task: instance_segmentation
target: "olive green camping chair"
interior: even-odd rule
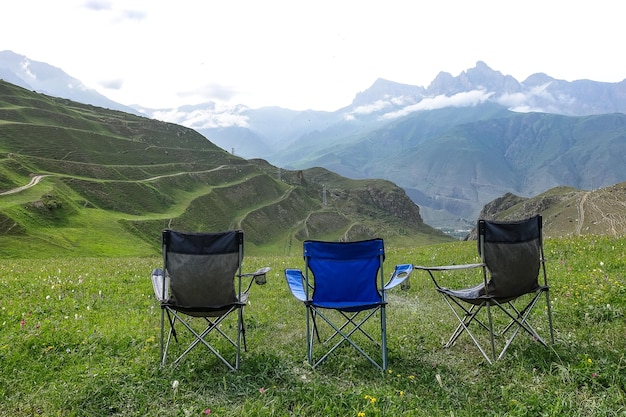
[[[249,292],[253,282],[263,284],[269,268],[262,268],[252,273],[242,274],[244,234],[239,230],[216,233],[191,233],[168,230],[163,230],[162,237],[163,268],[157,268],[152,273],[152,281],[155,294],[162,308],[161,323],[161,366],[165,365],[171,346],[172,337],[177,343],[181,336],[177,329],[187,329],[191,336],[191,343],[172,363],[177,364],[196,346],[203,345],[233,371],[239,368],[241,352],[241,345],[246,350],[244,318],[244,308],[247,304]],[[226,347],[234,348],[233,359],[226,359],[226,353],[221,353],[217,345],[217,339],[223,340]],[[209,340],[213,334],[216,338]]]
[[[438,291],[449,306],[459,323],[446,344],[446,348],[451,347],[463,333],[467,333],[489,364],[504,355],[516,336],[521,331],[527,333],[536,341],[547,347],[546,343],[531,324],[531,312],[541,297],[545,294],[547,322],[552,345],[554,340],[548,282],[545,265],[542,235],[542,217],[538,215],[521,221],[509,222],[499,222],[483,220],[478,220],[478,248],[482,263],[442,266],[413,266],[428,272]],[[482,273],[482,282],[476,286],[460,289],[451,289],[440,285],[441,276],[447,274],[468,269],[479,269]],[[489,336],[490,352],[489,355],[470,325],[487,331]],[[504,314],[504,320],[501,327],[497,331],[492,314],[492,307]],[[508,337],[496,358],[496,339],[507,334]],[[488,315],[485,321],[484,309]]]

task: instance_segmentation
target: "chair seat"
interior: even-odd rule
[[[484,302],[494,301],[500,303],[505,303],[515,299],[522,295],[529,293],[534,293],[538,291],[547,290],[547,286],[541,286],[537,285],[534,289],[525,292],[521,294],[517,294],[509,296],[503,297],[492,296],[485,293],[485,286],[483,282],[473,287],[461,289],[437,288],[439,292],[459,299],[468,303],[478,305]]]
[[[234,307],[242,307],[246,305],[246,301],[248,297],[247,294],[242,295],[242,302],[234,302],[226,305],[216,306],[184,306],[168,301],[161,303],[163,307],[167,307],[173,310],[177,311],[196,317],[219,317]]]
[[[441,288],[437,288],[437,291],[462,300],[469,303],[474,304],[481,304],[491,297],[485,296],[485,287],[484,283],[480,283],[480,284],[470,288],[460,289],[451,289],[443,287]]]
[[[363,304],[355,304],[352,302],[340,302],[342,301],[316,303],[309,301],[304,304],[306,304],[318,308],[332,309],[347,312],[354,312],[367,310],[378,307],[387,304],[383,302]]]

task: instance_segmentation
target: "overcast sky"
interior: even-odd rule
[[[626,78],[622,1],[494,0],[436,0],[431,1],[391,0],[313,0],[5,0],[0,7],[0,50],[8,50],[57,67],[117,102],[157,108],[212,101],[256,107],[275,105],[296,110],[312,109],[333,111],[350,104],[356,94],[370,87],[377,77],[426,88],[441,70],[456,76],[482,60],[493,69],[522,81],[531,74],[541,72],[562,80],[591,79],[596,81],[619,82]]]

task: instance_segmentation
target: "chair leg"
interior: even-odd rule
[[[351,316],[348,315],[340,311],[339,313],[346,319],[345,323],[338,329],[342,330],[351,324],[355,327],[367,338],[372,342],[379,346],[381,344],[372,337],[359,326],[356,324],[355,320],[359,314],[359,312],[355,313]],[[340,333],[336,332],[326,339],[323,343],[327,343]],[[366,320],[373,315],[374,312],[370,312]],[[319,341],[319,334],[318,339]]]
[[[239,369],[240,361],[240,355],[242,339],[243,338],[244,349],[246,349],[245,330],[243,324],[243,309],[241,306],[238,310],[237,329],[237,340],[236,349],[235,370]]]
[[[487,302],[488,324],[489,322],[489,332],[491,345],[492,357],[495,362],[495,345],[493,328],[493,324],[491,310],[491,303]]]
[[[554,345],[554,333],[552,320],[551,307],[550,299],[549,294],[549,289],[546,289],[545,292],[547,307],[548,320],[549,324],[549,328],[551,340],[551,344]]]
[[[387,369],[388,365],[387,338],[386,337],[386,310],[384,304],[381,308],[381,336],[382,366],[382,370],[384,373]]]
[[[161,366],[165,365],[164,364],[164,334],[165,330],[164,327],[165,315],[165,311],[163,307],[161,310],[161,321],[160,342],[160,358]]]
[[[461,317],[448,298],[442,294],[443,298],[450,308],[458,320],[459,324],[456,329],[451,338],[445,346],[447,348],[453,344],[463,331],[467,332],[467,333],[489,364],[493,363],[492,361],[474,335],[470,330],[469,327],[472,321],[476,321],[483,327],[489,331],[489,327],[485,326],[481,321],[475,317],[485,304],[477,305],[479,306],[472,306],[469,311],[465,309],[454,300],[456,304],[460,306],[464,310],[465,314],[464,317]],[[474,311],[474,307],[477,309]]]
[[[237,319],[237,334],[236,338],[232,338],[219,327],[222,321],[227,319],[236,307],[232,307],[228,312],[212,320],[208,317],[203,317],[207,324],[206,328],[201,333],[194,329],[191,324],[184,320],[174,311],[165,311],[163,317],[162,342],[161,366],[165,366],[172,337],[178,342],[175,327],[176,321],[179,321],[195,338],[183,353],[171,363],[176,365],[194,348],[200,343],[204,345],[231,370],[235,370],[239,369],[241,357],[241,345],[243,340],[244,348],[246,348],[245,333],[245,327],[243,321],[243,308],[239,308]],[[204,339],[212,331],[218,333],[235,348],[236,352],[234,364],[230,362]],[[170,329],[166,338],[164,333],[165,319],[166,314],[170,325]]]
[[[313,327],[317,334],[317,330],[315,324],[314,318],[311,317],[313,313],[312,311],[312,307],[308,306],[306,308],[306,324],[307,346],[307,358],[309,365],[313,366],[313,357],[312,353],[313,347],[313,337],[312,332],[315,331],[311,328],[312,326],[311,322],[313,319]],[[319,333],[318,338],[319,340]]]
[[[386,350],[383,360],[383,364],[380,364],[373,359],[358,345],[352,340],[349,338],[358,330],[363,331],[361,327],[372,315],[376,313],[376,310],[373,310],[358,323],[354,323],[355,325],[349,332],[345,333],[341,328],[336,325],[320,311],[316,311],[316,316],[320,317],[334,330],[336,335],[337,334],[343,338],[330,348],[321,358],[316,361],[313,358],[313,348],[312,335],[310,335],[309,353],[310,363],[314,369],[316,367],[321,363],[340,346],[345,342],[349,343],[353,347],[362,355],[372,363],[373,365],[382,370],[386,369]],[[386,348],[386,339],[383,346]]]

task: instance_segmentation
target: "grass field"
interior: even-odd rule
[[[273,267],[266,286],[254,286],[246,313],[248,351],[243,354],[240,371],[230,372],[205,349],[196,349],[176,367],[159,368],[160,309],[152,293],[149,272],[161,262],[159,258],[107,258],[7,259],[0,264],[0,415],[9,416],[379,416],[626,416],[626,239],[590,236],[547,240],[546,245],[556,343],[547,349],[520,334],[503,359],[490,366],[465,336],[452,349],[441,348],[454,326],[453,318],[425,273],[413,273],[410,290],[393,289],[388,310],[389,372],[381,373],[346,346],[313,371],[306,362],[304,308],[291,297],[283,278],[284,267],[302,267],[301,257],[246,257],[243,269],[250,271],[262,266]],[[427,265],[475,262],[475,241],[408,248],[387,247],[386,269],[403,262]],[[532,320],[546,334],[543,306]],[[446,277],[453,286],[460,277]],[[475,274],[468,284],[480,278]]]

